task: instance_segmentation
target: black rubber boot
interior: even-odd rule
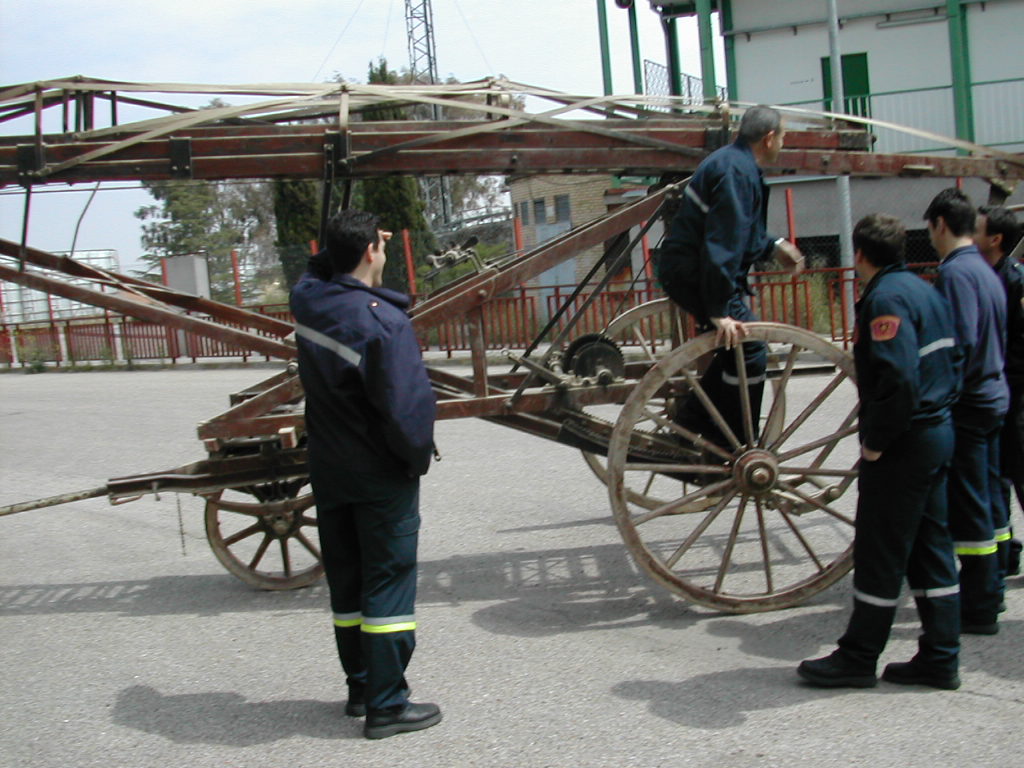
[[[807,682],[819,687],[847,687],[866,688],[876,686],[878,681],[873,666],[869,668],[851,659],[842,649],[838,649],[828,656],[816,659],[802,661],[797,669],[798,674]]]

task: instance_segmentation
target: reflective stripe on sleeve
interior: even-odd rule
[[[915,597],[936,598],[959,594],[960,590],[959,585],[951,585],[951,586],[922,589],[913,589],[909,591]]]
[[[687,185],[684,194],[694,202],[703,213],[707,214],[709,210],[709,206],[705,203],[691,185]]]
[[[364,617],[361,628],[363,632],[370,633],[389,633],[413,630],[416,628],[415,615],[408,615],[406,616],[384,617]]]
[[[361,361],[361,356],[351,348],[319,331],[300,324],[296,324],[295,329],[296,335],[333,352],[340,357],[353,365],[358,365]]]
[[[995,542],[1001,542],[1010,541],[1012,537],[1011,531],[1009,527],[1005,527],[1003,528],[999,528],[995,530]]]
[[[854,598],[862,602],[881,607],[896,607],[899,602],[898,598],[892,599],[879,597],[854,589]]]
[[[930,343],[919,349],[919,357],[924,357],[929,354],[938,350],[947,348],[951,348],[955,346],[955,340],[949,337],[945,337]]]
[[[363,621],[361,613],[357,612],[352,613],[333,613],[333,622],[335,626],[342,627],[348,627],[359,626]]]
[[[954,550],[957,555],[989,555],[997,553],[997,546],[995,540],[989,540],[987,541],[958,541],[954,542]]]

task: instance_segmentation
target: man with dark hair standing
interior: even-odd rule
[[[441,711],[435,704],[410,702],[404,673],[415,647],[416,556],[419,525],[419,477],[427,472],[431,460],[436,403],[406,309],[407,297],[381,287],[387,236],[373,214],[348,209],[330,217],[326,234],[326,261],[321,257],[292,289],[291,308],[295,317],[300,377],[305,390],[310,478],[317,504],[319,534],[334,618],[335,639],[348,686],[347,716],[366,716],[364,736],[374,739],[427,728],[441,721]],[[323,264],[330,264],[331,275],[323,279]]]
[[[958,668],[960,616],[956,567],[947,519],[946,477],[954,446],[951,409],[958,392],[959,370],[950,307],[934,288],[907,270],[904,263],[905,229],[897,218],[874,213],[860,220],[854,229],[855,267],[865,286],[857,307],[854,353],[860,402],[859,413],[861,456],[854,550],[854,608],[845,633],[838,641],[838,649],[826,657],[801,662],[797,673],[809,683],[823,687],[871,687],[877,684],[876,664],[888,640],[904,576],[909,583],[923,628],[917,654],[908,662],[887,664],[882,678],[893,683],[926,685],[942,689],[959,688]]]
[[[1019,502],[1024,508],[1024,267],[1017,260],[1008,257],[1022,236],[1022,228],[1013,212],[1004,207],[982,206],[978,213],[974,238],[975,245],[1000,278],[1007,296],[1007,334],[1005,372],[1010,394],[1009,406],[1000,435],[1000,470],[1002,482],[1002,499],[1006,508],[999,513],[1005,524],[996,526],[995,534],[1001,575],[1018,574],[1022,542],[1012,537],[1010,523],[1012,506],[1011,485]]]
[[[1002,597],[1002,582],[999,576],[994,517],[1002,507],[999,474],[999,433],[1010,398],[1004,374],[1006,327],[1006,294],[998,278],[972,241],[977,213],[972,203],[959,189],[949,188],[935,196],[925,213],[930,240],[941,259],[936,286],[951,304],[958,345],[965,359],[962,392],[953,410],[955,452],[949,480],[949,522],[960,567],[962,633],[991,635],[998,632],[998,613]]]
[[[768,192],[761,169],[776,162],[783,146],[785,130],[778,110],[761,105],[748,109],[742,117],[736,140],[706,157],[689,180],[657,261],[657,276],[668,296],[685,310],[693,314],[701,331],[715,329],[719,341],[729,350],[748,335],[744,323],[757,319],[749,306],[748,273],[755,262],[776,255],[785,268],[798,273],[803,265],[803,256],[797,248],[783,238],[772,238],[766,231]],[[700,382],[738,440],[744,441],[735,356],[719,349]],[[743,343],[744,362],[756,427],[765,377],[767,353],[763,342]],[[679,407],[676,418],[679,424],[720,444],[727,444],[696,396],[689,397]]]

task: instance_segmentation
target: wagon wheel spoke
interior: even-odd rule
[[[699,381],[689,370],[684,369],[682,373],[692,391],[698,398],[715,425],[734,450],[740,447],[741,443],[723,417],[719,409],[715,406]]]
[[[223,540],[225,545],[229,547],[254,534],[258,533],[263,529],[257,524],[255,524],[247,528],[246,528],[231,536],[227,537]]]
[[[644,413],[648,420],[665,430],[669,431],[682,437],[697,448],[711,452],[725,460],[729,460],[733,455],[717,444],[705,439],[700,435],[670,420],[665,414],[661,414],[645,409]]]
[[[733,551],[739,534],[744,514],[749,497],[744,494],[741,498],[726,545],[719,568],[714,587],[714,592],[720,592],[730,565]]]
[[[742,417],[745,440],[745,445],[751,446],[755,445],[752,412],[752,407],[749,388],[749,378],[747,374],[745,356],[743,350],[743,344],[738,344],[733,347],[735,364],[737,368]]]
[[[316,529],[315,500],[311,493],[300,494],[300,490],[309,482],[300,478],[295,481],[270,483],[220,491],[207,495],[205,522],[208,541],[217,559],[234,575],[252,586],[262,589],[291,589],[306,586],[316,581],[322,574],[321,554],[303,529]]]
[[[289,554],[288,540],[284,538],[279,540],[283,570],[286,577],[290,578],[292,574],[292,569],[290,553]]]
[[[791,515],[780,508],[780,514],[789,527],[792,532],[803,547],[805,551],[815,564],[819,572],[826,570],[815,552],[794,522]]]
[[[778,438],[772,442],[771,448],[777,449],[787,441],[821,406],[829,397],[850,375],[844,371],[839,371],[819,393],[790,424]]]
[[[679,546],[670,557],[665,560],[665,565],[670,569],[675,567],[681,558],[719,516],[734,497],[735,493],[723,496],[701,522]]]
[[[268,549],[273,537],[269,535],[265,534],[258,547],[255,554],[249,563],[249,568],[255,570],[259,564]]]
[[[773,590],[772,566],[768,537],[766,530],[765,521],[764,510],[760,499],[755,499],[755,506],[758,524],[758,531],[761,548],[763,566],[765,575],[766,591],[770,594]]]
[[[784,392],[793,372],[800,347],[794,344],[790,349],[781,375],[778,381],[777,390]],[[766,420],[766,426],[775,424],[777,420],[784,417],[785,405],[785,398],[774,397],[772,401]],[[760,436],[758,443],[759,447],[765,447],[765,442],[771,437],[767,428]]]
[[[632,519],[636,527],[660,517],[667,515],[683,514],[695,511],[694,503],[707,498],[713,498],[720,491],[727,491],[732,485],[731,481],[724,481],[689,493],[676,500],[644,514],[639,515]]]
[[[310,542],[310,540],[300,531],[295,534],[295,537],[306,549],[310,553],[319,560],[322,556],[318,548]]]

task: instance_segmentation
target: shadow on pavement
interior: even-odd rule
[[[362,720],[344,716],[344,701],[287,700],[264,702],[249,702],[237,693],[224,692],[166,695],[148,686],[132,686],[121,691],[116,698],[112,714],[112,722],[125,727],[156,735],[180,744],[210,744],[239,747],[269,743],[297,736],[325,739],[336,739],[340,737],[362,738]]]

